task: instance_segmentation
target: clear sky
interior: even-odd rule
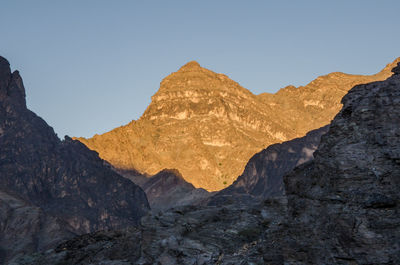
[[[1,0],[0,5],[0,54],[9,60],[13,70],[20,70],[26,87],[28,107],[48,122],[62,139],[64,135],[89,137],[97,133],[102,133],[139,118],[146,108],[163,78],[190,60],[196,60],[204,67],[227,75],[254,93],[275,92],[280,88],[290,84],[298,86],[306,84],[319,75],[335,71],[359,74],[373,74],[400,55],[400,25],[399,20],[400,0],[296,1],[236,1],[232,0],[196,1],[121,1],[81,0],[77,1]]]

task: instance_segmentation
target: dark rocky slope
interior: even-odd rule
[[[152,176],[144,175],[134,170],[126,170],[124,171],[113,168],[116,171],[122,173],[120,174],[129,179],[142,188],[145,192],[150,205],[151,209],[156,211],[169,209],[174,207],[202,203],[213,194],[201,188],[195,188],[192,184],[187,182],[182,176],[178,170],[174,169],[165,169]]]
[[[104,165],[104,161],[99,158],[97,153],[88,149],[82,144],[67,137],[64,141],[60,141],[50,126],[26,107],[25,90],[18,71],[11,73],[8,61],[0,56],[0,196],[14,196],[23,204],[27,203],[39,215],[43,215],[46,220],[60,220],[67,225],[61,229],[67,228],[71,233],[86,233],[101,229],[115,229],[138,223],[140,217],[148,211],[149,207],[145,194],[142,189]],[[0,232],[1,245],[13,244],[6,238],[12,238],[12,233],[9,226],[9,209],[2,204],[1,219],[3,220]],[[6,250],[0,250],[3,254],[0,260],[9,256]],[[21,232],[17,226],[14,231],[16,238]],[[31,237],[36,237],[36,231],[32,230]]]
[[[208,200],[208,205],[223,205],[229,203],[243,203],[247,204],[273,197],[284,195],[283,176],[291,171],[297,166],[313,159],[313,153],[317,148],[319,144],[321,136],[327,132],[329,127],[325,126],[319,129],[307,133],[304,137],[298,138],[279,144],[273,144],[262,151],[256,154],[250,159],[243,172],[232,185],[220,191]]]
[[[188,206],[180,207],[164,212],[153,213],[141,219],[141,225],[138,229],[134,228],[123,232],[119,231],[98,232],[77,237],[61,244],[51,251],[21,258],[17,264],[150,264],[174,265],[179,264],[192,265],[199,264],[282,264],[283,259],[282,252],[275,242],[282,233],[281,228],[285,213],[285,201],[284,200],[271,200],[264,204],[256,204],[252,206],[204,207]]]
[[[145,192],[149,201],[151,208],[155,210],[163,210],[178,206],[193,204],[197,204],[204,199],[210,196],[212,194],[201,188],[197,189],[190,183],[186,182],[178,170],[172,169],[165,169],[150,178],[141,186]]]
[[[33,205],[26,201],[2,191],[0,191],[0,264],[15,256],[29,253],[50,248],[56,245],[61,241],[74,236],[73,229],[60,219],[47,214],[39,207]]]
[[[400,65],[393,69],[394,75],[385,81],[356,86],[341,100],[344,106],[331,124],[329,133],[322,137],[321,143],[315,155],[314,161],[297,169],[284,178],[288,198],[289,218],[289,228],[288,235],[292,239],[287,256],[287,264],[306,263],[311,264],[400,264]]]

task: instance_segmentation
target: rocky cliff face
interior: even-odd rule
[[[341,100],[344,106],[331,124],[329,132],[322,139],[319,148],[316,152],[314,161],[297,169],[284,178],[288,200],[290,227],[288,234],[292,240],[288,249],[287,264],[297,264],[301,263],[314,264],[400,264],[400,95],[400,65],[393,70],[394,75],[385,81],[356,86]]]
[[[378,74],[370,76],[350,75],[342,73],[334,73],[320,77],[303,87],[288,86],[275,94],[262,94],[257,96],[222,74],[218,74],[201,67],[197,62],[190,62],[164,79],[161,83],[159,91],[152,97],[152,102],[140,119],[101,135],[97,135],[90,139],[78,138],[81,142],[99,153],[102,158],[108,161],[116,168],[125,170],[136,169],[143,173],[153,175],[165,168],[177,168],[185,179],[196,187],[204,188],[210,191],[220,190],[230,185],[242,172],[249,159],[256,153],[270,145],[304,136],[308,131],[319,128],[329,123],[341,108],[340,100],[353,85],[384,79],[390,76],[394,63],[389,65]]]
[[[317,149],[322,135],[328,131],[329,125],[310,132],[303,137],[298,138],[279,144],[273,144],[262,151],[254,155],[249,161],[245,168],[243,174],[239,176],[232,185],[218,192],[208,200],[208,204],[213,205],[224,205],[228,203],[243,203],[247,204],[273,197],[284,195],[283,176],[292,171],[295,167],[312,160],[314,151]]]
[[[25,91],[21,78],[18,72],[11,73],[8,61],[0,56],[0,200],[10,202],[7,196],[15,197],[16,203],[6,203],[10,206],[1,205],[2,226],[0,232],[1,246],[7,245],[7,238],[18,237],[25,226],[23,221],[20,228],[14,221],[15,214],[25,209],[18,206],[18,211],[13,210],[18,204],[27,205],[27,214],[38,227],[52,220],[60,220],[66,224],[67,230],[73,233],[85,233],[101,229],[117,228],[137,223],[140,217],[144,215],[149,209],[148,203],[143,190],[127,179],[122,177],[105,165],[96,152],[90,150],[82,144],[67,137],[64,141],[60,141],[51,127],[47,125],[45,121],[26,108]],[[32,237],[41,237],[34,225],[28,233]],[[0,253],[9,253],[3,249]],[[10,215],[10,211],[16,213]]]

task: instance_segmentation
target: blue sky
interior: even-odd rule
[[[398,14],[400,4],[399,0],[371,1],[323,1],[205,1],[89,1],[40,1],[2,0],[0,4],[0,54],[9,60],[13,69],[20,70],[27,92],[28,107],[46,120],[62,138],[64,135],[89,137],[96,133],[102,133],[139,118],[146,108],[163,78],[190,60],[196,60],[204,67],[227,75],[254,93],[273,92],[289,84],[304,85],[319,75],[335,71],[359,74],[373,74],[399,56],[400,33]]]

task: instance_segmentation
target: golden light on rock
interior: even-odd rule
[[[341,99],[354,85],[382,80],[392,75],[391,70],[400,60],[400,57],[377,74],[368,76],[347,74],[336,72],[319,77],[305,86],[300,87],[288,86],[274,94],[264,93],[256,96],[225,75],[215,73],[202,67],[193,60],[162,80],[159,91],[152,97],[152,101],[140,119],[101,135],[97,135],[90,139],[76,138],[91,149],[97,151],[101,157],[119,169],[135,169],[143,173],[153,175],[165,168],[174,168],[179,170],[185,179],[196,187],[201,187],[210,191],[220,190],[233,182],[242,172],[249,159],[256,153],[272,144],[303,136],[309,131],[323,126],[329,123],[341,108]]]

